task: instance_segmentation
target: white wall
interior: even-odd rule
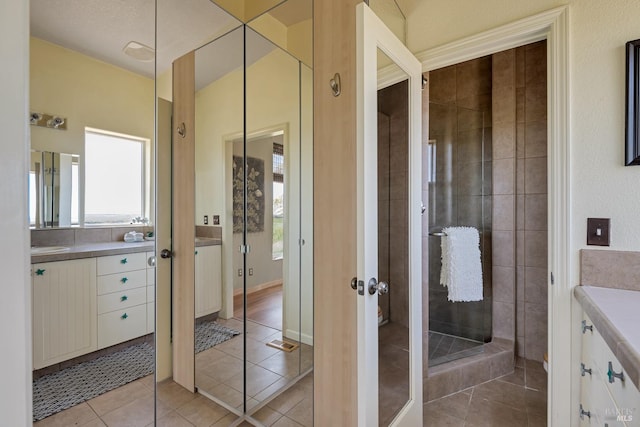
[[[311,233],[306,227],[311,225],[311,215],[306,216],[303,210],[303,224],[306,244],[302,251],[297,250],[301,216],[298,209],[312,206],[312,191],[301,191],[301,181],[312,185],[312,164],[309,159],[312,145],[311,107],[307,108],[301,113],[307,116],[302,126],[299,105],[301,92],[307,105],[311,106],[309,94],[313,85],[308,70],[303,67],[302,89],[299,85],[299,63],[281,49],[276,49],[250,66],[247,71],[247,133],[250,138],[267,130],[285,129],[285,159],[289,176],[302,178],[290,180],[287,190],[291,196],[285,203],[287,221],[285,231],[285,257],[284,261],[285,307],[291,307],[286,301],[299,301],[300,295],[294,292],[300,283],[310,289],[312,284],[311,258],[313,245]],[[204,215],[220,215],[223,232],[223,287],[227,290],[237,277],[237,268],[232,261],[238,249],[229,243],[233,241],[231,204],[224,201],[230,192],[225,183],[225,175],[229,167],[224,160],[232,153],[225,148],[226,141],[231,141],[242,135],[243,100],[242,71],[237,69],[199,91],[196,96],[196,224],[202,224]],[[302,295],[304,309],[303,334],[309,338],[304,342],[311,343],[312,331],[312,301],[312,292],[306,289]],[[295,312],[285,312],[284,319],[286,329],[299,312],[295,303]],[[227,291],[224,297],[227,305],[231,305]],[[305,167],[300,168],[301,153]],[[300,330],[296,323],[290,330]]]
[[[640,250],[640,222],[637,217],[640,210],[640,167],[623,167],[624,148],[625,64],[624,42],[640,38],[640,3],[636,0],[575,0],[571,1],[549,0],[487,0],[482,2],[466,1],[433,0],[421,2],[408,18],[408,46],[415,53],[523,18],[565,4],[570,4],[570,124],[571,182],[572,285],[578,285],[579,250],[586,247],[586,217],[608,217],[612,220],[611,250]]]
[[[85,127],[90,127],[113,132],[145,138],[151,141],[147,160],[153,160],[154,114],[154,80],[131,72],[37,38],[32,37],[30,41],[30,107],[32,111],[63,116],[67,118],[67,130],[59,131],[41,127],[31,127],[31,147],[36,150],[80,154],[81,180],[83,176]],[[154,188],[152,184],[147,195],[149,205],[147,215],[153,220]],[[153,161],[150,161],[149,179],[154,176]],[[83,194],[84,188],[81,184],[79,193]],[[114,174],[118,165],[114,165]]]
[[[31,425],[32,414],[31,379],[32,360],[31,353],[31,305],[29,263],[29,249],[30,243],[27,220],[28,131],[27,119],[28,111],[29,40],[28,35],[29,3],[21,0],[8,0],[0,3],[0,54],[3,62],[0,83],[0,127],[2,131],[0,165],[0,233],[3,249],[0,262],[2,297],[0,301],[0,334],[4,351],[0,357],[4,370],[2,384],[0,388],[0,426],[24,426]]]

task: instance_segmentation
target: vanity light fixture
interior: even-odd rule
[[[155,50],[148,46],[135,41],[131,41],[124,46],[123,51],[125,54],[132,58],[142,62],[148,62],[154,60],[155,56]]]
[[[51,128],[51,129],[66,130],[67,128],[66,122],[66,118],[55,115],[48,114],[36,112],[31,112],[29,116],[29,121],[31,125],[36,126]]]

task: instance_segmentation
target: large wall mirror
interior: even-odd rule
[[[51,2],[31,0],[30,111],[64,118],[66,129],[41,126],[36,121],[31,128],[30,218],[32,235],[34,274],[34,424],[187,425],[313,425],[313,240],[312,29],[312,0],[258,1],[162,0],[132,3],[124,0]],[[174,62],[186,55],[194,54],[194,127],[186,130],[194,139],[194,188],[176,188],[172,173],[179,145],[173,138]],[[184,283],[172,276],[172,265],[180,255],[176,252],[172,200],[177,192],[192,192],[194,217],[192,281]],[[172,350],[182,333],[173,318],[180,304],[193,306],[193,347],[190,356],[195,387],[185,387],[173,377],[183,362]],[[52,307],[64,292],[74,292],[77,306]],[[176,300],[173,290],[184,285],[192,287],[192,299]],[[141,241],[126,242],[125,235],[131,231],[143,232]]]

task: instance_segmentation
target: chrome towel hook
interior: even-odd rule
[[[333,97],[338,97],[341,93],[341,82],[339,73],[335,73],[334,77],[330,80],[330,86],[333,92]]]
[[[185,138],[186,134],[186,127],[184,122],[182,122],[177,128],[177,132],[180,137]]]

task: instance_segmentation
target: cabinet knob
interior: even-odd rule
[[[196,255],[198,255],[198,251],[196,249],[195,254]]]
[[[126,264],[128,262],[127,259],[128,258],[124,258],[120,260],[121,264]]]
[[[128,317],[128,316],[125,312],[121,317],[121,319],[127,319]]]
[[[128,278],[127,277],[123,277],[121,280],[121,281],[123,284],[127,282],[128,280]]]
[[[121,298],[121,300],[122,302],[128,300],[128,297],[125,295],[124,294]]]
[[[581,324],[582,326],[582,332],[583,334],[586,333],[586,330],[591,330],[589,331],[593,332],[593,325],[588,325],[586,324],[586,320],[582,320]]]
[[[615,378],[617,378],[622,382],[624,382],[624,375],[622,371],[618,373],[616,373],[613,369],[612,363],[610,360],[608,363],[608,369],[607,374],[609,383],[613,383],[615,382]]]
[[[37,269],[36,271],[36,275],[41,276],[43,276],[46,270],[44,269]]]

